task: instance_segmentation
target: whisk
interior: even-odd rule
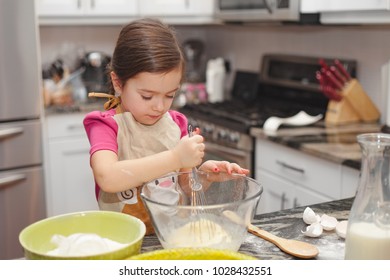
[[[207,202],[203,187],[199,180],[197,170],[195,166],[192,169],[190,181],[191,191],[191,198],[192,214],[197,216],[195,221],[191,222],[190,230],[196,239],[201,242],[210,241],[214,234],[215,229],[215,225],[210,219],[209,213],[203,206],[207,205]],[[192,137],[193,133],[193,128],[189,124],[188,129],[189,136]]]

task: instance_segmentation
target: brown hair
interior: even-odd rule
[[[124,85],[127,80],[142,72],[157,73],[166,73],[180,66],[182,73],[182,77],[184,77],[185,69],[185,61],[183,53],[173,28],[165,24],[158,20],[145,18],[131,22],[122,29],[118,38],[111,62],[108,68],[109,72],[113,71]],[[109,93],[114,94],[114,90],[111,83],[111,88]]]

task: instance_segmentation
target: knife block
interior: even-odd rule
[[[346,85],[343,89],[341,93],[342,97],[341,101],[335,101],[333,100],[329,101],[327,110],[325,118],[325,123],[330,124],[345,124],[355,122],[374,122],[379,120],[380,114],[379,110],[377,108],[366,93],[360,84],[356,79],[351,79]]]

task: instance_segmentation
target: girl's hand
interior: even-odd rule
[[[181,168],[191,168],[196,166],[201,163],[204,156],[204,152],[205,146],[203,142],[204,138],[200,135],[195,135],[191,137],[186,136],[182,138],[179,142],[172,150],[173,153],[180,163]]]
[[[251,172],[247,169],[241,167],[237,164],[235,163],[231,163],[227,161],[221,161],[209,160],[205,162],[199,167],[199,170],[207,172],[215,172],[213,173],[225,172],[229,174],[235,173],[240,174],[248,175]]]

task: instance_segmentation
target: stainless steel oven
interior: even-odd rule
[[[307,24],[319,24],[319,12],[305,13],[300,13],[300,0],[215,0],[215,17],[225,22],[236,23],[276,22],[281,22]]]
[[[189,116],[188,119],[189,123],[195,127],[199,127],[205,140],[206,147],[204,160],[219,160],[233,162],[239,164],[241,167],[249,169],[253,175],[254,170],[253,161],[254,145],[254,141],[252,137],[246,133],[243,133],[233,129],[228,128],[225,126],[217,125],[209,121],[197,119]]]
[[[248,169],[254,174],[254,140],[250,133],[250,127],[262,127],[265,121],[272,116],[284,118],[293,116],[302,110],[311,115],[326,114],[328,99],[322,93],[315,77],[316,70],[320,69],[319,58],[276,54],[265,54],[262,59],[261,73],[237,71],[232,90],[232,98],[221,102],[192,104],[187,104],[179,110],[186,115],[190,124],[194,127],[199,127],[203,136],[205,137],[206,151],[205,159],[214,159],[235,162]],[[351,60],[341,60],[353,77],[356,73],[356,62]],[[328,62],[333,60],[323,59]]]
[[[300,0],[216,0],[216,16],[221,19],[227,21],[260,21],[264,20],[268,21],[273,20],[294,21],[298,21],[300,16],[299,5]]]

